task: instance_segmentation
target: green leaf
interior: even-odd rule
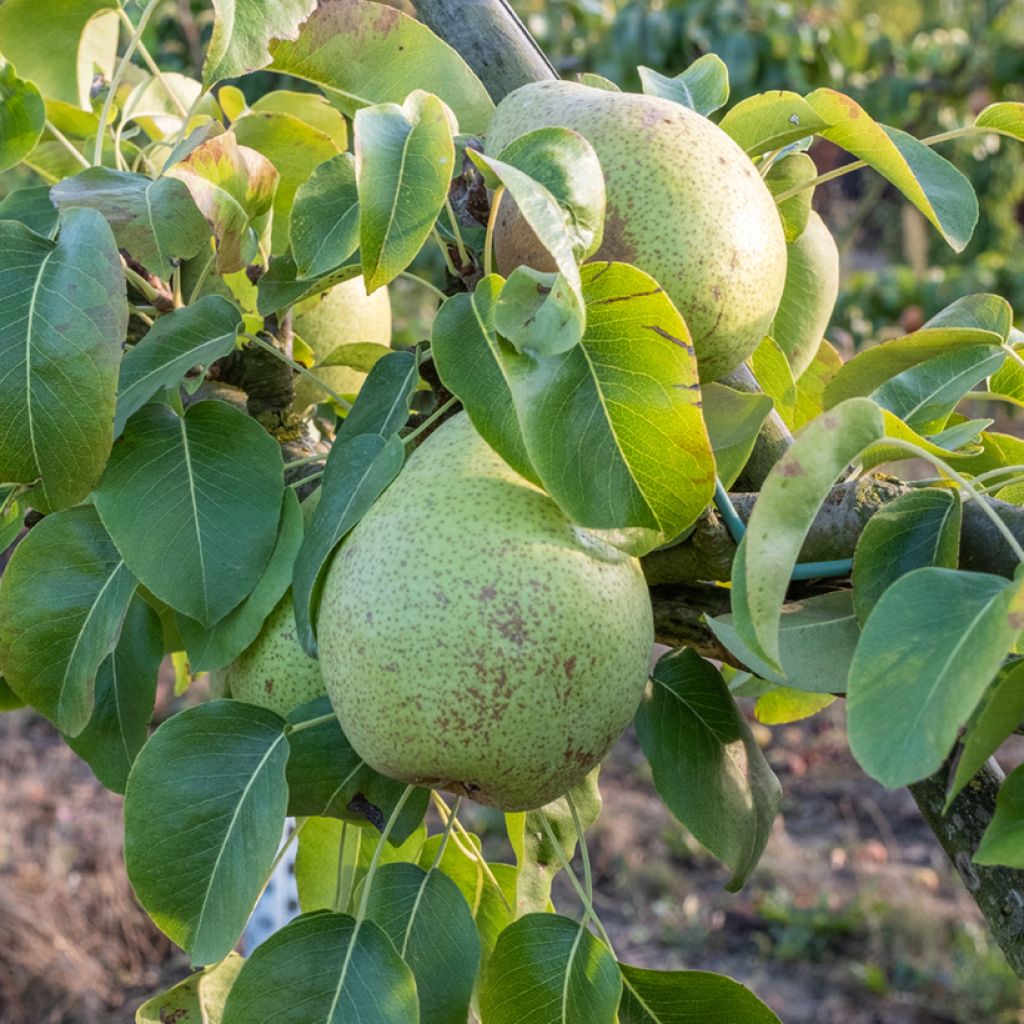
[[[706,117],[725,105],[729,97],[729,77],[728,68],[724,61],[715,54],[709,53],[700,57],[676,77],[667,77],[648,67],[640,66],[638,71],[644,93],[676,102]]]
[[[161,994],[150,999],[136,1011],[135,1024],[221,1024],[223,1008],[229,993],[244,963],[244,959],[238,953],[230,953],[225,960],[185,979]]]
[[[135,123],[153,140],[171,140],[182,128],[181,107],[188,111],[198,102],[194,114],[220,120],[221,112],[210,94],[202,98],[202,85],[193,78],[175,72],[165,71],[158,77],[145,77],[123,100],[119,114],[118,128],[123,129],[131,122]]]
[[[725,115],[719,125],[749,156],[755,157],[780,148],[817,133],[827,126],[827,122],[797,93],[779,90],[754,95],[736,104]]]
[[[93,210],[67,211],[56,243],[40,237],[18,222],[0,222],[0,406],[4,411],[4,429],[0,439],[0,481],[37,484],[28,500],[44,514],[82,501],[99,479],[110,451],[119,360],[127,326],[124,277],[114,239],[104,219]]]
[[[257,235],[252,223],[270,211],[280,176],[272,162],[256,150],[239,145],[234,134],[229,132],[205,140],[168,171],[168,175],[179,179],[186,185],[199,209],[212,229],[217,245],[215,271],[224,274],[243,269],[257,254]]]
[[[388,346],[372,342],[355,342],[355,343],[339,345],[333,350],[320,362],[315,366],[327,368],[338,366],[344,366],[356,369],[367,374],[379,361],[394,351]]]
[[[271,257],[270,269],[259,278],[257,298],[257,312],[265,317],[319,294],[329,290],[336,285],[361,275],[361,267],[358,261],[346,264],[327,273],[304,278],[299,276],[293,259],[289,255]]]
[[[47,8],[44,18],[34,0],[6,0],[0,7],[0,34],[4,55],[32,80],[46,98],[63,100],[77,107],[89,108],[94,75],[99,72],[108,81],[115,65],[119,22],[114,12],[115,0],[64,0]]]
[[[560,355],[542,356],[500,348],[529,459],[546,490],[570,519],[586,527],[621,531],[625,543],[644,550],[682,533],[707,506],[714,488],[714,462],[700,409],[696,362],[686,325],[664,292],[650,276],[624,263],[586,264],[582,276],[587,309],[587,331],[579,345]]]
[[[78,735],[87,725],[94,707],[94,683],[102,663],[115,647],[129,601],[137,582],[125,565],[91,506],[81,506],[47,516],[19,544],[4,574],[0,597],[0,665],[7,682],[14,692],[71,736]]]
[[[117,171],[103,167],[93,167],[60,182],[50,190],[51,200],[61,211],[72,207],[87,207],[98,210],[110,225],[118,246],[160,277],[168,278],[174,267],[197,254],[210,237],[210,229],[184,184],[174,178],[164,177],[153,180],[143,175]]]
[[[296,192],[289,225],[291,248],[298,273],[304,277],[312,277],[329,272],[352,256],[359,244],[359,212],[354,159],[350,153],[342,153],[319,165]]]
[[[23,502],[19,500],[11,500],[9,496],[11,488],[0,487],[0,556],[18,539],[23,527],[25,514],[27,510]]]
[[[980,112],[975,120],[975,126],[987,128],[1000,134],[1006,135],[1019,141],[1024,141],[1024,103],[1009,101],[990,104]]]
[[[343,114],[329,103],[325,97],[319,93],[284,90],[274,90],[259,97],[252,105],[252,112],[269,112],[290,114],[326,135],[334,141],[340,151],[348,150],[348,124]],[[233,121],[244,112],[244,108],[231,117]]]
[[[800,429],[823,412],[825,408],[824,399],[825,388],[843,366],[843,358],[826,339],[822,340],[809,365],[797,379],[797,405],[794,417],[795,429]]]
[[[484,277],[472,292],[456,294],[445,301],[439,309],[432,326],[431,349],[437,371],[446,388],[460,399],[477,431],[521,476],[539,485],[539,481],[532,467],[521,432],[506,367],[501,354],[495,328],[495,310],[504,282],[497,274]]]
[[[293,588],[297,633],[303,647],[311,657],[316,656],[317,648],[315,626],[325,572],[331,556],[346,534],[357,524],[399,472],[404,462],[404,448],[397,436],[384,437],[375,433],[365,433],[338,439],[332,447],[325,466],[320,499],[296,558],[293,573]]]
[[[962,251],[969,241],[978,216],[977,198],[969,181],[950,163],[934,151],[906,133],[877,123],[851,98],[830,88],[820,88],[808,95],[806,102],[828,126],[817,133],[863,160],[899,189],[901,193],[923,213],[956,252]]]
[[[25,702],[13,692],[2,676],[0,676],[0,712],[6,712],[19,709],[26,706]]]
[[[764,694],[758,698],[755,708],[755,714],[758,720],[764,724],[773,725],[787,724],[813,716],[829,706],[837,699],[835,695],[828,693],[810,693],[786,687],[778,687]]]
[[[351,438],[363,433],[376,433],[386,438],[397,432],[408,420],[410,399],[419,379],[415,356],[410,352],[392,352],[376,363],[361,387],[356,401],[338,431],[338,437]]]
[[[1024,867],[1024,765],[1018,767],[1003,781],[996,799],[995,813],[984,834],[978,849],[972,859],[975,864],[1007,867],[1020,869]]]
[[[276,253],[285,251],[289,245],[289,220],[297,190],[310,176],[316,167],[340,153],[339,147],[332,138],[298,118],[286,113],[253,111],[236,121],[231,129],[240,144],[260,152],[271,162],[278,171],[279,179],[273,202],[272,251]]]
[[[361,260],[368,293],[389,282],[410,264],[429,236],[445,201],[454,167],[454,126],[449,109],[435,96],[415,90],[401,106],[391,103],[360,109],[354,119],[355,157],[360,216],[360,242]]]
[[[96,679],[94,711],[85,729],[76,737],[66,737],[67,743],[76,754],[87,762],[100,782],[113,792],[124,793],[131,766],[146,740],[156,694],[157,677],[163,657],[162,631],[158,615],[137,595],[129,604],[117,646],[101,665]]]
[[[895,581],[915,569],[933,566],[955,569],[958,563],[962,507],[960,499],[949,491],[930,488],[904,494],[877,512],[866,524],[857,545],[852,573],[853,599],[858,621],[863,625],[880,598]]]
[[[494,313],[494,324],[497,332],[519,352],[526,350],[541,356],[558,355],[578,344],[585,330],[585,311],[581,294],[562,273],[546,273],[523,265],[515,268],[500,293]]]
[[[182,418],[162,404],[149,404],[133,416],[113,452],[94,498],[97,510],[129,567],[150,591],[173,608],[208,626],[218,621],[250,594],[266,568],[275,544],[283,494],[282,463],[277,443],[257,422],[224,402],[206,401],[191,406]]]
[[[285,770],[288,749],[282,718],[263,708],[227,700],[217,700],[182,711],[162,724],[138,754],[129,777],[125,801],[125,860],[129,878],[140,902],[162,932],[188,952],[193,963],[203,965],[218,962],[233,949],[269,875],[284,826],[287,797]]]
[[[266,67],[272,59],[269,47],[274,40],[297,38],[303,22],[316,6],[316,0],[278,0],[271,4],[256,0],[214,0],[215,17],[213,33],[209,42],[203,67],[203,84],[207,89],[218,81],[237,77]]]
[[[1010,355],[1004,362],[1001,368],[992,375],[988,383],[988,391],[995,396],[1006,399],[1019,406],[1024,406],[1024,364],[1021,359]],[[1016,353],[1018,357],[1024,357],[1024,341],[1011,341],[1007,342],[1012,351]]]
[[[273,69],[318,84],[333,103],[350,116],[363,106],[388,102],[402,103],[412,89],[420,89],[438,96],[455,114],[464,131],[482,135],[489,123],[494,107],[484,87],[459,54],[415,19],[387,5],[361,0],[347,0],[321,5],[304,24],[297,40],[272,43]]]
[[[234,350],[236,337],[242,329],[242,319],[236,306],[219,296],[208,295],[187,306],[176,309],[158,318],[140,342],[125,353],[121,363],[115,421],[115,433],[120,435],[129,418],[162,389],[177,387],[190,369],[199,365],[207,366]]]
[[[321,910],[296,919],[261,944],[249,957],[228,998],[222,1024],[304,1024],[314,1021],[330,1024],[420,1024],[414,975],[400,957],[386,934],[376,923],[366,920],[358,922],[350,916]]]
[[[773,400],[767,394],[750,394],[738,391],[718,383],[709,383],[702,387],[703,413],[715,460],[717,475],[726,489],[732,486],[748,460],[763,422],[773,408]]]
[[[623,983],[622,1001],[618,1011],[621,1024],[781,1024],[778,1017],[763,1003],[741,984],[723,975],[701,971],[661,972],[620,964]]]
[[[13,65],[0,56],[0,172],[5,171],[21,162],[35,147],[43,132],[46,116],[44,103],[37,87],[32,83],[19,78]]]
[[[860,634],[854,611],[855,596],[849,591],[835,591],[784,605],[779,624],[779,640],[781,672],[767,664],[745,645],[735,626],[735,616],[728,615],[707,619],[708,624],[717,638],[740,662],[757,675],[779,685],[806,692],[827,693],[845,693],[848,672]],[[828,658],[822,658],[821,651],[828,651]]]
[[[50,188],[46,186],[35,186],[11,191],[0,201],[0,220],[16,221],[20,222],[37,234],[50,238],[54,235],[58,221],[58,214],[49,197]]]
[[[947,813],[956,796],[999,748],[1024,721],[1024,661],[1016,661],[1002,670],[979,705],[967,728],[954,776],[949,788],[943,813]]]
[[[987,376],[999,369],[1005,359],[1005,351],[986,345],[960,346],[921,362],[891,378],[872,392],[871,397],[876,403],[892,412],[913,429],[928,435],[942,429],[949,415],[961,400]]]
[[[276,542],[265,570],[252,591],[238,606],[209,628],[179,613],[175,613],[174,620],[188,653],[190,668],[195,673],[218,670],[230,664],[256,640],[265,621],[290,586],[293,564],[303,537],[302,511],[294,490],[285,487],[283,503]]]
[[[772,399],[776,410],[787,426],[792,426],[796,410],[797,392],[794,376],[785,352],[771,337],[765,337],[750,358],[749,364],[764,393]]]
[[[914,570],[893,583],[881,597],[865,624],[850,672],[847,705],[849,745],[859,763],[873,778],[892,788],[919,780],[939,769],[985,690],[998,671],[1024,621],[1022,584],[986,574],[931,567]]]
[[[816,178],[818,173],[813,159],[805,153],[791,153],[773,162],[764,180],[766,185],[773,195],[778,195],[795,187],[808,184]],[[779,204],[778,209],[787,243],[793,243],[804,233],[811,210],[811,203],[814,191],[813,187],[807,187]]]
[[[336,719],[290,733],[287,774],[289,789],[289,814],[298,817],[310,816],[339,818],[361,824],[368,822],[381,831],[405,791],[405,785],[385,777],[368,767],[350,745]],[[416,830],[424,818],[430,791],[418,788],[408,799],[389,836],[392,845],[402,845]],[[295,709],[288,717],[289,722],[296,723],[331,713],[331,704],[324,697]]]
[[[481,1024],[610,1024],[614,1024],[622,986],[618,968],[610,951],[581,923],[556,915],[537,913],[523,916],[502,933],[484,972],[480,992]]]
[[[639,708],[635,722],[639,740],[652,769],[656,789],[671,812],[704,846],[734,870],[726,889],[733,892],[741,888],[758,861],[768,840],[781,797],[781,788],[717,669],[690,649],[680,649],[663,656],[654,669],[652,689]]]
[[[581,84],[601,89],[612,92],[620,92],[622,91],[618,85],[607,78],[595,73],[589,73],[583,72],[578,76]]]
[[[881,410],[867,399],[851,399],[808,424],[787,452],[772,469],[761,491],[733,564],[732,612],[737,633],[750,650],[776,670],[780,670],[779,623],[786,592],[805,538],[820,507],[840,473],[872,443],[885,434]]]
[[[415,977],[419,1003],[421,1024],[466,1024],[480,959],[481,942],[469,907],[455,883],[437,869],[426,871],[414,864],[395,863],[382,866],[372,881],[367,916],[384,930]]]

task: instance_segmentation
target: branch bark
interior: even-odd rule
[[[961,794],[947,817],[941,814],[947,775],[943,770],[911,788],[927,822],[952,860],[1013,969],[1024,978],[1024,872],[972,866],[971,859],[992,812],[1000,775],[990,765]],[[496,102],[520,84],[557,77],[541,50],[504,0],[414,0],[420,18],[466,58]],[[687,543],[645,560],[645,571],[652,583],[652,600],[659,639],[667,643],[689,643],[701,650],[705,637],[701,620],[704,612],[721,613],[724,588],[693,587],[695,581],[728,578],[733,548],[716,516],[709,515]],[[848,504],[847,494],[838,489],[814,527],[805,558],[846,558],[863,524],[886,499],[881,494]],[[1010,550],[972,502],[965,506],[962,548],[964,567],[1009,575]],[[778,417],[767,422],[740,484],[756,491],[792,439]],[[1024,541],[1024,512],[997,502],[997,510],[1018,537]],[[829,522],[836,524],[828,553],[808,554],[829,540]],[[748,389],[751,383],[741,371],[726,383]],[[747,515],[755,495],[744,495],[737,504]],[[676,583],[661,578],[676,575]],[[893,480],[892,488],[905,486]]]

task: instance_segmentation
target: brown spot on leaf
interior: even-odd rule
[[[781,476],[789,478],[803,476],[806,472],[799,460],[785,459],[778,463],[778,471]]]

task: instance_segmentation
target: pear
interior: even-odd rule
[[[329,696],[349,741],[365,761],[391,778],[449,790],[508,811],[531,809],[548,803],[584,779],[631,720],[644,690],[653,638],[652,611],[640,562],[570,523],[545,493],[516,474],[481,438],[463,413],[446,422],[417,450],[394,483],[354,529],[337,554],[326,577],[318,619],[321,668]]]
[[[229,695],[234,699],[259,705],[285,716],[296,707],[324,695],[325,689],[318,662],[306,655],[297,637],[290,589],[267,618],[256,640],[230,665],[211,674],[210,684],[211,692]]]
[[[611,92],[569,82],[545,81],[517,88],[498,105],[485,141],[487,154],[496,156],[514,139],[537,128],[559,126],[577,130],[593,145],[606,178],[607,204],[603,241],[594,259],[633,263],[656,279],[683,315],[694,339],[701,380],[710,381],[733,369],[751,354],[769,330],[784,288],[786,249],[782,226],[772,197],[752,163],[738,145],[708,119],[676,103],[658,97]],[[495,233],[497,265],[503,276],[522,264],[553,271],[554,265],[508,196],[499,209]]]
[[[368,296],[363,278],[359,276],[340,283],[321,295],[314,296],[296,305],[293,315],[293,330],[311,348],[318,364],[341,345],[368,342],[390,347],[391,335],[391,308],[387,288],[381,287]],[[350,366],[316,368],[315,372],[326,384],[343,397],[353,395],[359,391],[366,374]],[[307,377],[301,376],[295,381],[295,408],[300,411],[316,403],[326,401],[328,396]]]
[[[814,359],[835,306],[839,285],[839,255],[834,239],[819,215],[811,210],[805,231],[789,245],[788,264],[784,292],[770,333],[787,356],[795,377],[799,377]]]

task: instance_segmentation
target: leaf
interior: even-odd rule
[[[969,241],[978,216],[977,198],[969,181],[947,160],[905,132],[878,124],[851,98],[829,88],[819,88],[806,97],[806,102],[829,127],[817,131],[820,135],[863,160],[899,189],[901,193],[923,213],[956,252],[962,251]]]
[[[203,965],[218,962],[233,949],[268,878],[284,826],[287,797],[285,774],[287,751],[283,719],[262,707],[225,700],[217,700],[181,711],[160,726],[140,752],[132,768],[125,798],[125,863],[136,896],[158,927],[189,954],[193,963]]]
[[[210,229],[184,184],[174,178],[162,177],[153,180],[144,175],[117,171],[103,167],[93,167],[60,182],[50,190],[52,203],[61,210],[73,207],[89,207],[101,213],[110,225],[119,248],[127,250],[135,259],[156,275],[168,278],[173,268],[181,262],[197,255],[210,237]]]
[[[238,657],[255,641],[268,617],[290,586],[293,564],[303,536],[302,512],[294,490],[286,486],[276,542],[264,572],[250,594],[226,616],[209,628],[179,613],[175,613],[174,619],[188,655],[191,669],[195,673],[213,671],[226,667]]]
[[[1024,406],[1024,364],[1021,359],[1010,355],[1004,362],[1001,368],[991,376],[988,385],[988,391],[994,395],[1008,400],[1019,406]],[[1020,357],[1024,354],[1024,344],[1018,343],[1009,347]]]
[[[12,691],[2,676],[0,676],[0,712],[6,712],[19,709],[26,706],[25,702]]]
[[[46,17],[40,17],[38,5],[32,0],[6,0],[0,7],[0,37],[5,57],[31,79],[46,98],[63,100],[77,107],[89,108],[91,87],[96,73],[102,74],[108,81],[115,65],[119,22],[113,11],[116,0],[64,0],[46,9]]]
[[[978,707],[967,728],[954,777],[949,787],[944,813],[948,812],[955,798],[986,762],[1024,721],[1024,661],[1017,661],[1003,668]]]
[[[425,871],[415,864],[393,863],[381,867],[372,881],[366,918],[377,923],[388,935],[402,959],[408,964],[416,980],[421,1024],[466,1024],[480,959],[480,939],[466,900],[453,881],[436,869]]]
[[[35,186],[11,191],[0,201],[0,220],[19,221],[37,234],[50,238],[55,234],[59,215],[49,199],[50,188],[46,186]]]
[[[391,354],[393,350],[388,346],[372,342],[355,342],[339,345],[320,362],[316,366],[325,368],[337,366],[344,366],[356,369],[366,374],[382,359]]]
[[[810,693],[786,687],[779,687],[768,692],[758,698],[755,708],[755,715],[762,724],[772,725],[786,724],[805,719],[818,713],[834,703],[837,698],[833,694]]]
[[[239,145],[234,134],[229,132],[206,139],[166,173],[181,180],[187,187],[193,199],[213,231],[217,247],[215,269],[220,275],[243,269],[257,253],[257,235],[251,224],[270,210],[280,177],[272,162],[254,149]]]
[[[295,305],[304,300],[329,290],[336,285],[361,275],[361,267],[358,261],[348,263],[327,273],[306,278],[299,278],[295,264],[290,255],[271,257],[269,270],[260,277],[258,286],[257,311],[264,317]]]
[[[362,107],[387,102],[402,103],[413,88],[437,95],[455,114],[464,132],[483,134],[495,109],[484,87],[459,54],[417,20],[387,5],[361,0],[336,0],[319,6],[303,26],[297,40],[272,43],[273,69],[318,84],[333,103],[350,116]]]
[[[805,153],[792,153],[774,161],[764,179],[765,184],[773,195],[779,195],[795,187],[807,185],[817,177],[817,168],[812,158]],[[806,227],[811,210],[811,203],[814,191],[813,187],[806,187],[777,206],[787,243],[792,243],[800,237]]]
[[[297,38],[302,23],[316,6],[316,0],[277,0],[272,5],[258,0],[214,0],[215,15],[213,33],[209,42],[203,67],[203,84],[206,89],[218,81],[237,77],[266,67],[272,59],[269,47],[274,40]]]
[[[578,75],[581,84],[613,92],[622,92],[619,86],[610,80],[598,74],[585,72]]]
[[[714,488],[714,464],[700,409],[696,362],[686,325],[659,285],[641,270],[624,264],[604,263],[585,265],[582,276],[587,309],[587,329],[581,344],[560,355],[543,356],[500,349],[529,458],[545,489],[571,520],[585,527],[621,531],[635,550],[649,548],[681,533],[707,506]]]
[[[185,979],[161,994],[149,1000],[136,1011],[135,1024],[221,1024],[223,1008],[229,993],[244,963],[244,959],[238,953],[230,953],[225,960]]]
[[[348,124],[343,114],[329,103],[323,95],[313,92],[302,92],[286,90],[275,90],[262,95],[252,105],[252,112],[272,112],[289,114],[301,120],[331,138],[336,144],[339,151],[347,151],[349,138]],[[238,112],[232,120],[240,116],[244,110]]]
[[[480,992],[481,1024],[610,1024],[614,1024],[622,985],[615,959],[606,946],[591,934],[585,925],[557,915],[537,913],[523,916],[502,933],[484,972]]]
[[[972,859],[974,864],[1018,868],[1024,868],[1024,765],[1017,767],[1003,782],[997,795],[995,813],[984,834],[978,849]]]
[[[1020,141],[1024,141],[1024,103],[1018,102],[1007,101],[990,104],[980,112],[975,120],[975,126],[987,128]]]
[[[318,649],[316,639],[316,620],[325,573],[332,554],[344,537],[363,517],[384,490],[398,474],[404,462],[404,448],[397,436],[384,437],[374,432],[338,439],[332,447],[325,466],[320,499],[296,558],[293,573],[293,588],[297,633],[302,646],[311,657],[315,657]]]
[[[749,458],[763,422],[773,408],[773,400],[767,394],[750,394],[738,391],[719,383],[710,383],[702,386],[703,414],[716,464],[716,472],[726,490],[735,482]]]
[[[0,666],[8,684],[19,697],[37,709],[64,732],[75,737],[85,728],[94,708],[94,683],[102,663],[115,647],[127,607],[137,582],[122,560],[91,506],[82,506],[46,516],[19,544],[4,574],[0,597]]]
[[[419,379],[414,355],[410,352],[392,352],[377,362],[363,383],[353,407],[338,430],[338,437],[350,438],[363,433],[376,433],[386,438],[398,431],[408,419],[410,399]]]
[[[359,211],[354,159],[350,153],[342,153],[319,165],[296,192],[289,225],[291,248],[298,273],[304,277],[312,277],[329,272],[352,256],[359,244]]]
[[[763,1003],[741,984],[723,975],[700,971],[661,972],[620,964],[623,983],[622,1001],[618,1010],[621,1024],[781,1024],[778,1017]]]
[[[914,570],[894,582],[881,597],[865,624],[850,672],[847,704],[849,745],[859,763],[874,779],[891,788],[912,783],[938,770],[954,745],[958,734],[1002,664],[1024,622],[1022,584],[986,574],[931,567]]]
[[[494,318],[496,331],[519,352],[526,350],[541,356],[558,355],[578,344],[584,333],[585,312],[581,295],[562,274],[545,273],[523,265],[515,268],[499,295]]]
[[[764,662],[744,644],[737,631],[734,616],[728,615],[707,619],[707,623],[716,637],[740,662],[757,675],[779,685],[806,692],[823,693],[843,693],[846,689],[849,667],[861,633],[854,612],[855,595],[846,590],[817,595],[785,605],[779,623],[779,640],[781,672]],[[821,657],[823,650],[828,652],[828,658]]]
[[[46,116],[44,104],[38,89],[33,83],[19,78],[13,65],[0,56],[0,173],[18,165],[35,147],[43,132]]]
[[[146,406],[132,417],[113,452],[94,499],[99,515],[129,567],[150,591],[173,608],[208,626],[222,619],[252,591],[266,567],[275,544],[283,494],[283,470],[277,443],[257,422],[224,402],[206,401],[191,406],[182,418],[161,403]]]
[[[368,822],[381,832],[405,791],[405,785],[385,777],[368,767],[350,745],[336,719],[290,733],[287,774],[289,789],[289,814],[298,817],[312,816],[339,818],[361,824]],[[392,828],[389,841],[396,846],[406,841],[422,823],[429,797],[428,790],[418,789],[411,794]],[[289,722],[296,723],[331,713],[328,698],[324,697],[295,709],[288,717]]]
[[[121,363],[114,431],[119,436],[129,419],[162,389],[176,387],[193,367],[200,365],[207,366],[233,351],[236,338],[242,328],[242,319],[237,308],[219,295],[210,295],[159,317],[141,341],[126,352]]]
[[[123,795],[131,766],[146,740],[155,700],[158,673],[163,657],[162,633],[159,618],[140,596],[129,603],[117,646],[101,665],[96,679],[94,711],[85,729],[75,737],[66,737],[66,742],[77,755],[87,762],[100,782],[110,790]]]
[[[773,338],[765,337],[750,358],[750,365],[756,379],[764,391],[773,401],[775,409],[788,427],[792,425],[795,413],[797,397],[796,383],[786,354]]]
[[[853,564],[853,599],[858,621],[863,625],[880,598],[895,581],[915,569],[934,566],[956,569],[958,564],[962,507],[960,499],[946,490],[929,488],[906,493],[889,503],[868,520],[858,541]]]
[[[228,998],[222,1024],[300,1024],[315,1020],[324,1024],[419,1024],[415,977],[400,957],[384,931],[372,921],[359,922],[347,915],[321,911],[300,916],[261,944],[249,957]]]
[[[751,651],[777,670],[781,670],[778,628],[784,598],[805,538],[816,515],[838,475],[866,448],[885,433],[880,409],[867,399],[851,399],[808,424],[784,456],[776,463],[763,486],[733,564],[732,610],[738,635]]]
[[[988,345],[971,345],[957,347],[919,363],[891,378],[873,391],[871,396],[876,403],[895,414],[914,430],[927,434],[942,429],[949,415],[961,400],[987,376],[999,369],[1005,359],[1005,351]]]
[[[750,157],[755,157],[815,134],[827,126],[827,121],[804,99],[796,93],[781,90],[753,95],[729,109],[718,126],[735,141]]]
[[[539,481],[530,462],[520,428],[507,371],[498,342],[494,321],[497,302],[504,282],[497,274],[485,276],[472,292],[456,294],[444,301],[432,324],[431,349],[437,371],[446,388],[459,398],[477,431],[521,476],[539,485]]]
[[[734,873],[726,888],[730,891],[739,891],[758,861],[768,840],[781,797],[781,788],[717,669],[690,649],[680,649],[662,657],[654,669],[652,694],[641,703],[635,722],[640,743],[652,769],[656,789],[674,816],[712,853],[732,867]]]
[[[9,497],[13,488],[0,487],[0,556],[18,539],[24,525],[24,519],[27,509],[22,501]]]
[[[110,451],[118,366],[127,324],[124,277],[113,236],[100,214],[90,210],[67,211],[56,243],[39,236],[17,222],[0,222],[0,406],[4,411],[4,428],[0,438],[0,481],[37,484],[28,500],[44,514],[80,502],[98,481]]]
[[[360,252],[367,293],[389,282],[410,264],[429,236],[445,201],[454,167],[454,125],[447,107],[435,96],[415,90],[401,106],[391,103],[360,109],[354,119],[355,163],[360,214]]]
[[[842,357],[826,339],[822,340],[810,364],[797,379],[797,404],[794,416],[794,426],[798,430],[824,411],[824,390],[843,365]]]
[[[241,145],[258,151],[270,161],[278,171],[279,179],[273,202],[272,251],[276,253],[286,251],[289,245],[289,220],[297,190],[310,176],[316,167],[340,153],[337,143],[327,135],[291,114],[276,112],[254,112],[237,120],[231,128]]]
[[[650,68],[639,66],[638,71],[644,93],[676,102],[702,115],[707,116],[724,106],[729,99],[729,77],[728,68],[724,61],[713,52],[700,57],[677,76],[667,77]]]

